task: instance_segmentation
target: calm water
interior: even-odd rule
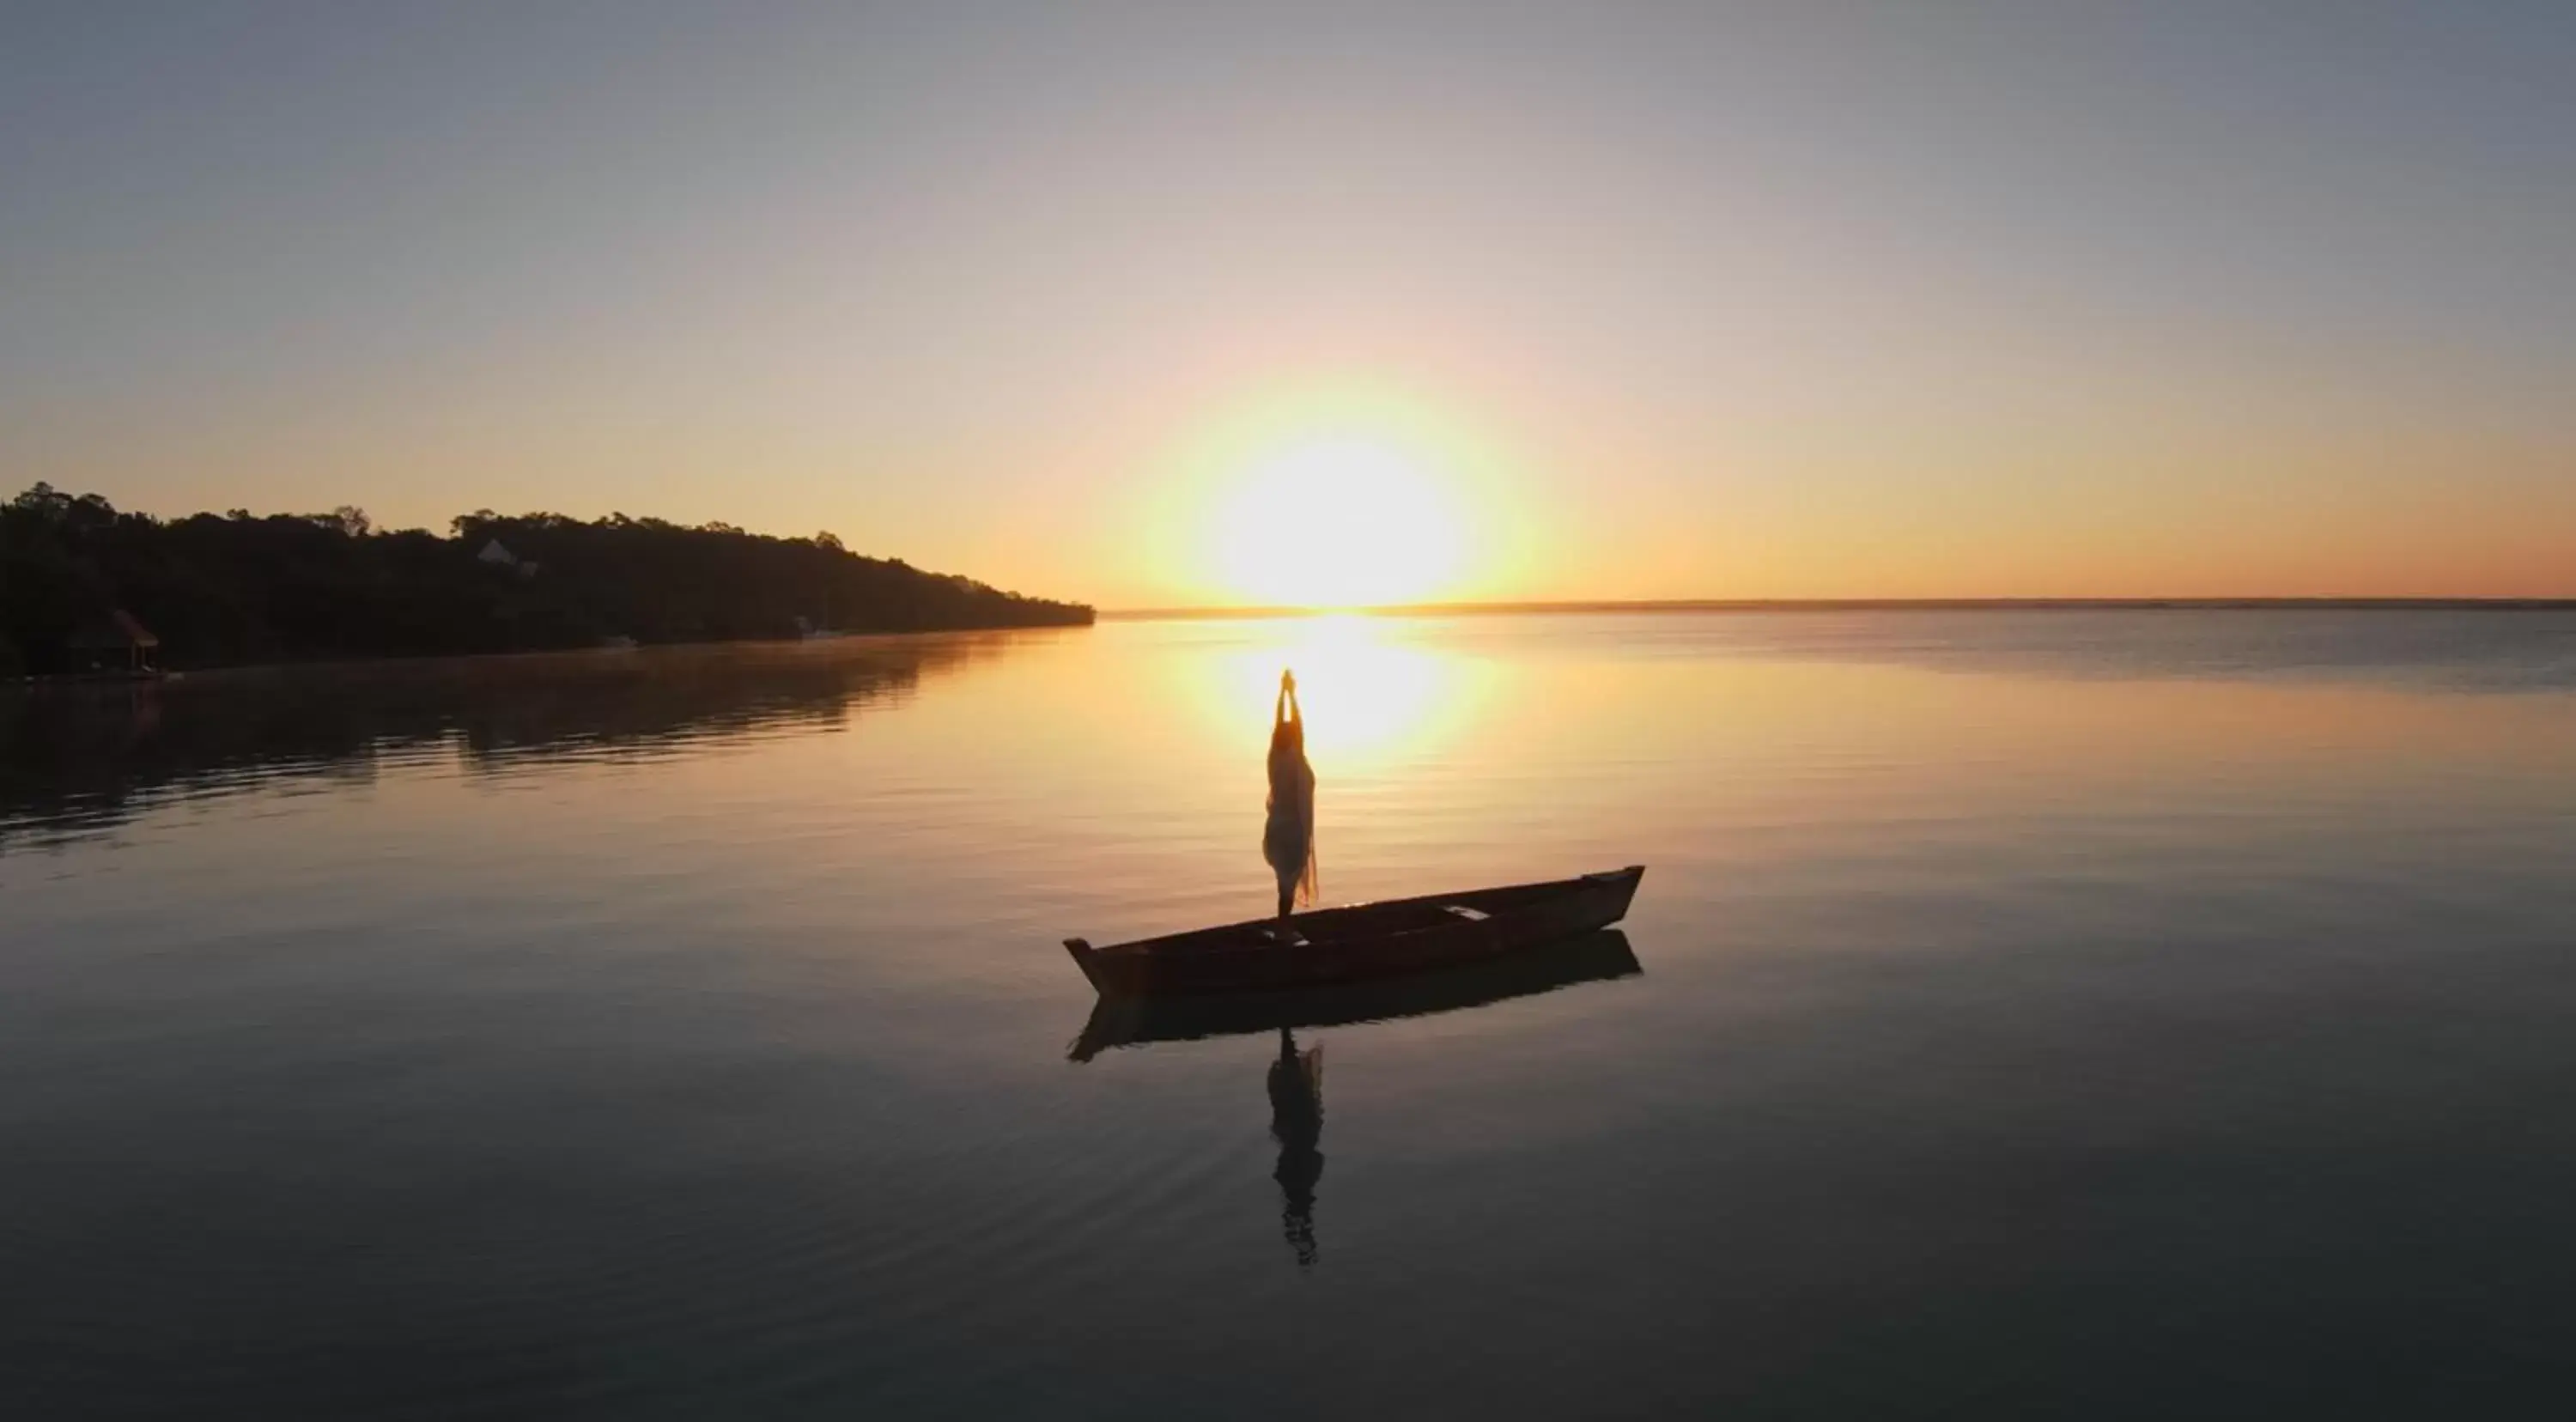
[[[2554,614],[1910,613],[1109,624],[1089,631],[203,678],[147,690],[0,697],[0,1414],[375,1417],[1630,1415],[2510,1416],[2560,1412],[2576,1369],[2576,618]],[[1648,863],[1627,935],[1522,973],[1313,1009],[1321,1017],[1449,1009],[1299,1030],[1321,1079],[1321,1132],[1273,1113],[1271,1031],[1076,1050],[1094,1002],[1057,940],[1106,940],[1261,913],[1270,890],[1258,849],[1269,686],[1293,662],[1311,712],[1325,896],[1348,900]]]

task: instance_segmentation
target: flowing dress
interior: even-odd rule
[[[1274,871],[1283,895],[1293,891],[1299,903],[1312,904],[1318,884],[1314,837],[1314,805],[1315,777],[1301,750],[1285,750],[1272,754],[1269,763],[1270,788],[1263,842],[1264,857]]]

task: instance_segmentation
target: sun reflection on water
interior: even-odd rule
[[[1268,709],[1283,668],[1294,670],[1308,725],[1309,756],[1342,771],[1383,765],[1418,756],[1455,737],[1482,699],[1487,679],[1481,666],[1459,655],[1426,647],[1383,619],[1356,613],[1251,624],[1260,631],[1208,662],[1198,686],[1205,708],[1232,735],[1248,728],[1266,737]]]

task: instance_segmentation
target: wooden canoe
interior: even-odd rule
[[[1269,992],[1150,997],[1101,997],[1067,1052],[1070,1060],[1083,1063],[1113,1048],[1385,1021],[1460,1011],[1576,986],[1640,975],[1644,970],[1622,931],[1607,929],[1477,962],[1394,978]]]
[[[1623,918],[1645,869],[1641,865],[1566,880],[1473,890],[1327,909],[1096,948],[1079,937],[1064,942],[1077,965],[1102,997],[1127,997],[1276,990],[1388,977],[1480,961],[1607,927]]]

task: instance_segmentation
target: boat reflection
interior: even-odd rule
[[[1459,968],[1395,979],[1284,992],[1153,999],[1101,998],[1067,1053],[1071,1061],[1084,1062],[1111,1048],[1421,1016],[1470,1008],[1583,983],[1636,975],[1643,971],[1623,931],[1610,929]]]
[[[1635,976],[1643,971],[1623,932],[1607,929],[1478,964],[1400,979],[1289,992],[1156,1000],[1102,999],[1068,1053],[1073,1061],[1085,1062],[1110,1047],[1276,1031],[1279,1047],[1265,1074],[1273,1137],[1280,1149],[1273,1176],[1282,1191],[1282,1231],[1301,1269],[1320,1257],[1313,1217],[1321,1172],[1323,1045],[1299,1049],[1294,1030],[1418,1016],[1467,1009],[1583,983]]]

